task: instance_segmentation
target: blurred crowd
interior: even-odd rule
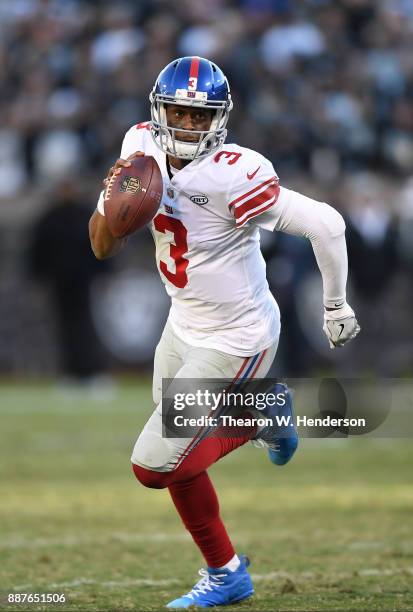
[[[0,307],[0,339],[8,334],[7,316],[19,326],[10,296],[19,295],[21,315],[30,329],[37,328],[37,338],[46,338],[39,329],[45,313],[45,298],[27,283],[43,275],[23,258],[32,258],[34,237],[48,207],[55,204],[64,181],[71,181],[84,208],[92,211],[103,178],[119,152],[124,132],[134,123],[149,119],[148,94],[160,69],[178,55],[200,55],[217,61],[229,78],[234,105],[229,124],[229,140],[260,151],[271,160],[285,185],[334,204],[347,220],[353,301],[360,310],[362,330],[357,352],[349,350],[336,364],[353,373],[356,366],[389,375],[406,374],[412,366],[411,327],[408,315],[413,271],[413,3],[409,0],[185,0],[94,1],[84,0],[0,0],[0,237],[3,266],[0,270]],[[312,315],[314,265],[307,246],[286,237],[264,237],[263,246],[269,267],[269,279],[284,312],[284,339],[280,354],[286,370],[302,375],[327,366],[332,357],[323,350],[319,337],[305,336],[303,321]],[[0,350],[0,370],[52,370],[55,357],[31,364],[39,346],[26,350],[25,339],[11,357],[10,344]],[[140,258],[132,250],[120,258],[108,275],[139,267],[152,275],[150,237],[141,236]],[[139,352],[131,362],[139,363]]]

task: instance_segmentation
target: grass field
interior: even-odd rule
[[[0,386],[1,447],[0,452],[1,490],[0,521],[0,609],[23,610],[156,610],[191,587],[203,562],[189,537],[184,532],[165,491],[148,490],[137,484],[130,469],[129,456],[135,438],[151,409],[149,382],[138,386],[124,385],[112,402],[101,402],[78,395],[64,397],[51,386]],[[413,446],[411,440],[355,440],[327,441],[305,440],[290,466],[278,469],[269,463],[263,451],[245,446],[210,469],[220,495],[223,516],[239,552],[249,554],[257,595],[230,610],[413,610]],[[65,593],[66,604],[8,604],[7,593]]]

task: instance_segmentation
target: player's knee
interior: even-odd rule
[[[131,459],[132,463],[142,466],[148,470],[161,471],[168,471],[168,464],[170,464],[172,451],[167,439],[162,437],[160,433],[151,431],[146,431],[144,430],[136,442],[132,454]]]
[[[144,486],[149,488],[162,489],[167,486],[167,479],[168,473],[164,472],[157,472],[140,466],[133,463],[132,464],[133,471],[138,481]]]

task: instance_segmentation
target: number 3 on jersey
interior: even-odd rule
[[[188,282],[186,271],[189,261],[183,256],[188,252],[187,237],[187,230],[179,219],[169,217],[163,214],[158,214],[153,221],[155,229],[162,233],[168,231],[173,233],[175,244],[170,243],[170,256],[175,262],[176,272],[169,272],[166,262],[160,261],[160,269],[164,276],[175,286],[181,289],[185,287]]]

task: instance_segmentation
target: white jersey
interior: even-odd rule
[[[341,215],[332,207],[280,186],[272,164],[260,154],[234,144],[225,144],[213,155],[195,160],[179,171],[170,168],[171,178],[168,173],[166,156],[154,143],[149,131],[149,122],[131,128],[125,136],[120,157],[125,159],[138,150],[153,156],[160,167],[164,185],[162,201],[158,213],[150,224],[156,247],[156,260],[160,275],[172,300],[169,320],[176,334],[189,345],[220,350],[227,353],[244,357],[257,354],[277,342],[280,329],[279,309],[269,290],[264,262],[260,249],[259,228],[274,229],[309,239],[322,276],[324,306],[334,308],[346,301],[347,253],[345,239],[345,224]],[[98,211],[104,215],[103,191],[98,201]]]
[[[166,156],[153,142],[146,122],[133,127],[126,133],[120,156],[125,159],[138,150],[155,158],[162,173],[164,185],[163,197],[158,213],[150,224],[156,247],[156,261],[160,275],[172,300],[170,320],[175,332],[188,344],[216,349],[231,354],[243,356],[253,355],[273,344],[278,338],[280,327],[279,309],[268,287],[265,263],[260,250],[259,215],[276,205],[280,190],[277,176],[271,163],[260,154],[234,144],[226,144],[213,155],[195,160],[169,178],[166,162]]]

